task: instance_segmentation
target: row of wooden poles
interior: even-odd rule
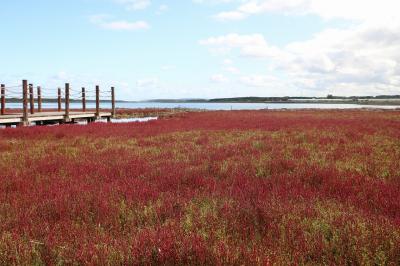
[[[34,89],[33,84],[28,84],[28,80],[22,80],[22,94],[23,116],[24,121],[27,121],[29,113],[31,114],[35,114],[35,106]],[[70,84],[66,82],[65,87],[65,118],[68,118],[70,113]],[[4,84],[1,84],[1,115],[6,115],[6,88]],[[100,87],[97,85],[95,88],[96,95],[95,102],[96,103],[95,112],[96,117],[100,117]],[[42,97],[41,88],[39,85],[37,88],[37,112],[42,112]],[[112,117],[115,117],[115,91],[114,87],[111,87],[111,113]],[[61,88],[58,88],[58,92],[57,99],[58,106],[57,111],[62,113],[62,93]],[[83,86],[81,100],[82,98],[82,112],[86,112],[86,90]],[[28,97],[29,99],[29,111],[28,108]]]

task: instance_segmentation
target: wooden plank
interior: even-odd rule
[[[70,120],[69,119],[70,108],[69,110],[70,103],[70,85],[71,84],[67,83],[65,85],[65,118],[66,120]],[[68,122],[70,121],[66,121]]]
[[[85,112],[86,112],[86,94],[85,89],[86,88],[82,87],[82,111]]]
[[[92,114],[82,114],[70,115],[71,120],[72,119],[89,118],[96,117],[94,113]]]
[[[95,89],[96,93],[96,116],[99,116],[100,114],[100,90],[99,86],[96,86],[96,91]]]
[[[0,125],[9,124],[18,124],[22,122],[22,119],[20,118],[12,118],[4,119],[0,118]]]
[[[28,116],[27,120],[28,124],[29,122],[52,121],[59,121],[64,119],[64,112],[44,112],[42,113],[38,113]],[[113,113],[108,112],[100,113],[98,117],[95,112],[70,112],[70,119],[80,119],[97,118],[95,117],[104,118],[111,118]],[[4,115],[0,116],[0,124],[15,124],[23,122],[24,114],[10,114],[8,115]]]
[[[33,84],[29,84],[29,91],[30,107],[30,114],[34,114],[34,93]]]
[[[4,115],[5,113],[6,102],[5,89],[5,85],[3,84],[1,84],[1,93],[0,91],[1,95],[1,115]]]
[[[109,122],[115,115],[116,110],[115,105],[115,92],[114,87],[111,87],[111,112],[101,112],[100,107],[101,100],[100,97],[100,87],[96,85],[96,93],[95,110],[90,112],[86,112],[86,92],[85,88],[82,88],[82,112],[71,112],[70,107],[70,87],[69,83],[65,83],[65,93],[64,97],[65,103],[65,109],[63,113],[62,108],[62,93],[60,88],[58,88],[57,102],[58,106],[57,112],[43,112],[42,107],[42,88],[37,85],[37,94],[38,112],[35,114],[35,96],[33,84],[29,84],[27,80],[22,80],[22,113],[11,113],[5,114],[6,89],[5,85],[0,84],[0,125],[8,125],[11,123],[27,126],[32,122],[36,122],[36,125],[43,124],[42,122],[53,121],[58,122],[60,119],[63,122],[73,122],[77,119],[86,119],[91,122],[95,121],[97,119],[106,118]]]
[[[58,88],[58,95],[57,100],[58,106],[58,110],[60,113],[62,109],[61,104],[61,88]]]
[[[23,80],[23,118],[22,123],[25,125],[27,125],[28,121],[28,82],[27,80]]]
[[[115,117],[116,112],[115,105],[115,91],[114,87],[111,87],[111,97],[112,105],[112,109],[111,114],[112,112],[112,117]]]
[[[38,112],[42,112],[42,102],[41,91],[41,87],[39,86],[37,87],[37,91],[38,107]]]
[[[64,118],[64,116],[62,115],[58,116],[49,116],[33,117],[29,117],[28,120],[30,122],[48,121],[52,121],[63,120]]]

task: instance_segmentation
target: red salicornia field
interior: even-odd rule
[[[271,264],[398,265],[400,261],[400,111],[220,111],[185,113],[146,123],[72,125],[8,129],[0,130],[0,265],[48,264],[53,265],[73,264],[118,265],[160,265],[266,265]]]

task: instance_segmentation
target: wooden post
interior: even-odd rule
[[[61,88],[58,88],[58,112],[61,112],[62,111],[61,102]]]
[[[70,113],[69,106],[70,100],[69,98],[70,94],[69,96],[70,90],[70,85],[71,84],[67,83],[65,85],[65,118],[66,122],[69,122],[69,111]]]
[[[96,118],[100,118],[100,91],[99,86],[96,86],[96,115],[95,113]]]
[[[34,114],[34,97],[33,84],[29,84],[29,90],[30,106],[30,114]]]
[[[82,87],[82,111],[85,112],[86,112],[86,96],[85,89],[86,88]]]
[[[22,125],[27,125],[28,123],[28,82],[27,80],[23,80],[23,116]]]
[[[5,97],[5,85],[3,84],[1,84],[1,115],[4,115],[5,113],[5,104],[6,106]]]
[[[38,107],[38,112],[42,112],[42,100],[41,91],[41,87],[39,86],[37,87],[37,91]]]
[[[115,88],[113,87],[111,87],[111,100],[112,108],[111,115],[114,119],[116,113],[115,106]]]

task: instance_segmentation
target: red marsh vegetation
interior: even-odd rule
[[[138,265],[266,265],[317,264],[340,265],[398,265],[400,261],[400,113],[393,111],[223,111],[187,113],[146,123],[73,125],[8,129],[0,130],[0,265],[48,264]]]

